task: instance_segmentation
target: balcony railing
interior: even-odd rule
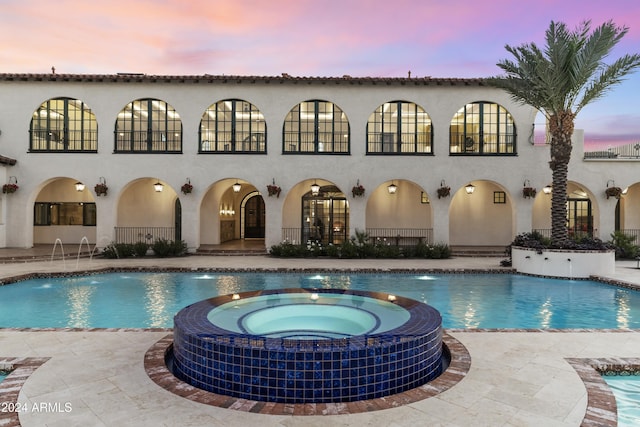
[[[175,227],[115,227],[115,243],[128,243],[133,244],[139,242],[143,242],[151,244],[160,239],[171,240],[175,240]]]
[[[640,160],[640,143],[608,148],[607,150],[584,152],[584,160],[595,159],[604,159],[627,160]]]
[[[181,131],[161,131],[143,130],[141,131],[116,131],[116,139],[115,152],[120,153],[139,153],[143,152],[164,153],[179,153],[182,149],[182,135]]]
[[[30,151],[44,151],[85,152],[93,152],[97,151],[97,131],[93,130],[76,131],[68,130],[51,131],[45,130],[31,130]]]

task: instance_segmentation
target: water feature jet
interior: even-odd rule
[[[58,243],[60,244],[61,254],[62,252],[63,267],[66,271],[66,262],[65,257],[63,244],[61,239],[60,238],[56,238],[52,252],[50,261],[51,263],[53,262],[55,253]]]

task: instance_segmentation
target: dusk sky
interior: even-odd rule
[[[110,0],[100,2],[67,0],[0,0],[0,36],[3,40],[0,59],[2,73],[50,73],[53,66],[61,74],[106,74],[132,72],[154,75],[187,75],[210,74],[275,76],[284,73],[299,76],[407,77],[409,71],[415,77],[486,77],[499,74],[498,61],[509,57],[504,44],[517,45],[530,42],[543,46],[545,31],[552,20],[566,23],[573,29],[581,21],[590,19],[594,26],[610,20],[621,26],[629,26],[629,32],[612,54],[611,60],[625,53],[640,53],[640,0],[496,0],[489,2],[462,0],[324,0],[320,2],[309,0]],[[640,75],[638,71],[602,99],[585,108],[578,117],[577,127],[585,129],[586,144],[599,143],[604,147],[640,141]]]

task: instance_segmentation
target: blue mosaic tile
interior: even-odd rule
[[[410,313],[409,320],[399,327],[383,333],[337,339],[299,340],[268,338],[233,333],[210,323],[206,315],[214,308],[229,301],[229,295],[196,303],[176,315],[174,322],[174,372],[177,377],[204,390],[240,398],[285,403],[307,403],[342,402],[376,398],[398,393],[421,385],[437,377],[442,371],[442,339],[441,318],[438,312],[430,306],[398,296],[396,302]],[[385,300],[386,295],[359,291],[330,290],[313,291],[360,295]],[[244,297],[284,292],[310,292],[300,289],[250,292],[240,295]]]

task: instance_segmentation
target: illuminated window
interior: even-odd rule
[[[349,154],[350,148],[350,129],[348,120],[344,112],[337,105],[326,101],[314,100],[300,103],[289,112],[285,119],[283,130],[283,153],[290,154],[294,153],[313,154],[318,153],[339,154]]]
[[[182,125],[180,117],[173,107],[163,101],[152,99],[141,99],[129,103],[118,115],[115,130],[115,153],[139,153],[143,152],[164,153],[182,153]]]
[[[450,155],[511,155],[516,154],[516,130],[512,116],[505,108],[495,103],[481,102],[475,102],[466,105],[456,113],[450,124]]]
[[[38,202],[34,206],[34,225],[38,226],[61,225],[96,226],[96,207],[95,203],[82,203],[64,202],[60,203]]]
[[[241,100],[231,99],[218,102],[210,106],[201,118],[199,136],[200,144],[199,152],[204,153],[210,152],[219,153],[266,153],[266,126],[263,115],[253,104]]]
[[[431,120],[429,116],[422,107],[410,102],[394,101],[380,105],[369,118],[367,125],[367,154],[432,154],[432,142],[433,132]]]
[[[33,114],[30,126],[30,151],[67,152],[97,152],[97,121],[90,108],[80,100],[68,98],[55,98],[44,102]]]
[[[506,193],[503,191],[494,191],[493,195],[494,197],[494,204],[505,204],[506,202]]]

